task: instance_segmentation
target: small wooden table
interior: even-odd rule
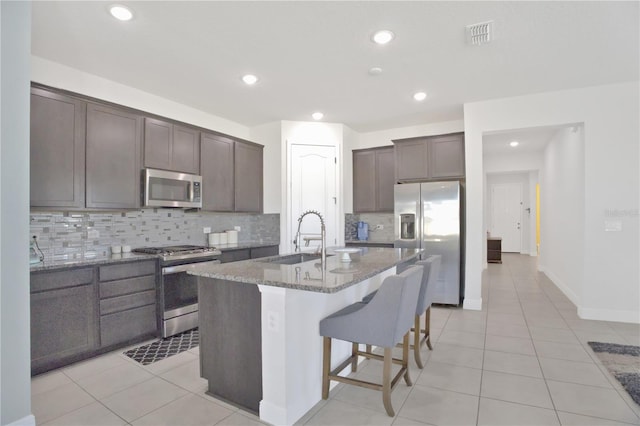
[[[501,242],[502,238],[497,237],[487,237],[487,263],[502,263],[501,256]]]

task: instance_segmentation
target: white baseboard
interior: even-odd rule
[[[287,424],[286,411],[285,409],[281,407],[262,400],[259,406],[259,416],[261,420],[276,425]]]
[[[606,321],[640,324],[640,312],[631,310],[603,309],[583,307],[579,301],[579,297],[554,274],[541,265],[537,268],[546,275],[563,293],[576,305],[578,317],[582,319]]]
[[[463,303],[463,309],[471,310],[475,310],[479,311],[482,310],[482,298],[474,299],[466,298],[465,296]]]
[[[581,304],[578,295],[577,295],[552,272],[542,265],[539,265],[538,270],[546,275],[562,292],[573,304],[580,308]]]
[[[640,311],[624,310],[597,309],[578,307],[578,316],[583,319],[630,323],[640,324]]]
[[[35,417],[31,414],[27,416],[26,416],[7,425],[8,426],[36,426],[36,424]]]

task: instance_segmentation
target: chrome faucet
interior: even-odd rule
[[[300,231],[303,218],[308,215],[311,214],[317,215],[319,217],[321,225],[321,262],[323,266],[326,265],[326,231],[324,219],[322,215],[318,211],[310,210],[303,213],[298,219],[298,226],[294,241],[293,242],[295,246],[295,252],[300,251]],[[306,243],[307,247],[311,238],[305,238]]]

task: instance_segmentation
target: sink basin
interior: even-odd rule
[[[319,254],[309,253],[297,253],[295,254],[285,255],[274,258],[259,260],[262,262],[278,264],[285,264],[290,265],[297,264],[309,261],[320,260],[321,256]],[[327,257],[334,256],[332,255],[327,255]]]

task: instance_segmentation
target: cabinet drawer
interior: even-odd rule
[[[37,292],[56,289],[60,288],[77,286],[85,284],[89,284],[93,282],[93,268],[80,268],[82,269],[63,270],[61,271],[51,272],[31,273],[30,280],[30,292]]]
[[[156,261],[144,261],[140,262],[117,264],[102,266],[99,269],[99,281],[108,281],[134,277],[145,275],[151,275],[156,273]]]
[[[250,249],[241,249],[239,250],[227,251],[223,251],[221,257],[221,263],[240,261],[250,259],[251,257]]]
[[[155,304],[156,302],[156,294],[155,290],[151,290],[138,293],[106,299],[100,301],[100,311],[101,315],[109,314],[143,306]]]
[[[105,347],[119,343],[123,343],[145,335],[157,334],[156,311],[155,305],[151,305],[112,314],[101,316],[100,321],[101,347]]]
[[[262,247],[252,248],[251,251],[251,257],[252,259],[270,256],[274,256],[279,254],[279,247],[277,246],[269,246],[267,247]]]
[[[100,289],[100,297],[101,299],[125,295],[148,290],[155,290],[156,278],[155,274],[146,276],[100,283],[99,287]]]

